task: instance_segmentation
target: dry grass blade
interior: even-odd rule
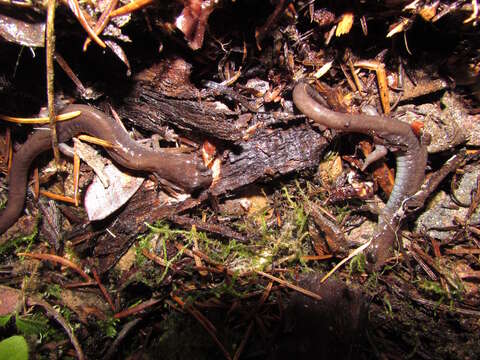
[[[50,121],[49,117],[30,118],[11,117],[11,116],[0,114],[0,120],[2,120],[14,123],[23,124],[48,124]],[[66,113],[56,116],[56,121],[64,121],[72,119],[80,115],[82,113],[79,111],[72,112]]]
[[[345,263],[354,257],[359,254],[370,245],[370,244],[372,240],[371,238],[370,240],[353,251],[345,258],[339,262],[336,266],[321,279],[321,283],[325,281],[336,271]]]
[[[74,168],[73,173],[73,181],[74,193],[73,197],[75,202],[75,206],[79,207],[79,190],[80,170],[80,158],[75,152],[73,159]]]
[[[138,10],[152,3],[154,1],[152,0],[138,0],[130,3],[111,12],[110,14],[110,18],[125,15],[137,10]]]
[[[79,138],[78,139],[94,144],[99,145],[106,148],[112,148],[115,146],[109,142],[102,139],[97,138],[92,136],[86,135],[81,135],[77,137]]]
[[[322,300],[322,297],[319,295],[306,289],[300,287],[292,284],[284,280],[274,276],[258,270],[253,270],[258,274],[268,278],[269,279],[279,283],[291,289],[301,293],[317,300]]]
[[[41,189],[39,192],[40,195],[45,196],[54,200],[61,201],[68,203],[73,204],[77,206],[77,200],[74,198],[59,194],[58,194],[45,190]]]
[[[67,0],[68,5],[71,10],[77,18],[79,22],[92,39],[100,46],[103,48],[106,48],[106,44],[100,39],[90,26],[87,21],[84,14],[76,0]]]
[[[111,12],[114,10],[118,3],[118,0],[111,0],[110,2],[101,15],[96,24],[94,28],[95,34],[100,35],[108,24],[110,17]],[[83,48],[84,53],[87,49],[91,41],[92,41],[90,37],[88,37],[85,41],[83,47]]]

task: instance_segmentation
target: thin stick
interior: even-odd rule
[[[103,295],[111,307],[114,313],[116,312],[116,308],[107,290],[104,285],[103,285],[99,276],[96,270],[94,269],[92,269],[92,273],[95,280]]]
[[[162,300],[160,299],[152,298],[148,300],[147,300],[140,304],[136,306],[132,307],[120,312],[115,314],[114,317],[115,319],[119,319],[133,315],[155,305],[156,304]]]
[[[88,276],[80,267],[80,266],[69,260],[59,256],[53,254],[35,253],[17,253],[17,256],[23,256],[39,260],[46,260],[61,264],[72,269],[85,279],[88,283],[89,282],[94,280]]]
[[[58,148],[58,142],[55,123],[54,90],[54,66],[53,62],[55,50],[54,24],[56,0],[48,0],[47,16],[46,47],[47,95],[48,110],[50,122],[51,136],[52,147],[56,164],[60,165],[60,154]]]

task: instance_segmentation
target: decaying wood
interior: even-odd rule
[[[155,221],[180,212],[197,205],[207,197],[199,197],[199,199],[190,198],[183,202],[171,205],[165,204],[165,199],[160,197],[156,188],[143,185],[126,205],[120,214],[116,213],[104,221],[92,224],[92,228],[101,228],[107,229],[97,238],[92,256],[100,273],[105,272],[119,260],[121,256],[125,253],[138,237],[139,233],[145,232],[147,228],[146,223],[154,223]],[[83,236],[80,232],[77,237]],[[92,231],[91,227],[86,232]]]
[[[307,126],[300,125],[285,129],[278,128],[262,131],[248,141],[237,143],[237,147],[227,151],[225,160],[222,167],[220,180],[214,185],[211,191],[212,195],[219,195],[239,188],[259,180],[264,180],[311,167],[317,164],[320,158],[320,153],[328,143],[321,135]]]
[[[155,131],[158,127],[167,123],[173,125],[180,130],[187,131],[194,128],[203,133],[224,140],[236,140],[241,137],[241,133],[227,120],[225,115],[215,110],[214,105],[190,100],[183,100],[167,98],[151,89],[144,88],[139,97],[134,99],[129,97],[126,101],[129,101],[128,112],[130,119],[135,119],[135,124],[151,131]],[[153,113],[151,109],[156,109]]]
[[[180,130],[211,136],[217,139],[232,141],[242,138],[242,132],[234,126],[235,113],[225,108],[219,108],[219,104],[211,100],[202,100],[200,93],[189,81],[190,65],[181,59],[168,60],[145,70],[136,77],[136,81],[132,90],[128,96],[124,97],[119,111],[122,116],[131,120],[135,125],[157,133],[159,128],[168,124]]]

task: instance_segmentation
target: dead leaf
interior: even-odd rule
[[[90,221],[100,220],[105,218],[110,215],[123,205],[132,197],[142,184],[145,178],[141,177],[135,177],[122,172],[111,163],[104,168],[104,173],[109,179],[109,185],[106,189],[96,176],[85,194],[84,206],[87,212]]]

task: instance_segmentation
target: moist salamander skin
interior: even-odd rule
[[[70,105],[63,109],[62,113],[77,111],[82,113],[72,120],[57,122],[57,130],[58,142],[65,142],[80,134],[86,134],[100,138],[112,144],[112,148],[106,149],[110,156],[120,165],[133,170],[152,172],[165,180],[187,192],[192,192],[197,189],[208,187],[212,181],[211,172],[195,154],[176,153],[164,151],[154,151],[135,142],[117,121],[104,113],[86,105]],[[34,159],[41,153],[51,148],[51,142],[50,131],[42,129],[32,133],[18,151],[14,154],[11,169],[9,175],[9,189],[7,206],[0,214],[0,234],[4,233],[20,216],[24,207],[29,169]]]
[[[347,132],[360,133],[372,136],[374,140],[380,139],[383,145],[395,149],[396,169],[395,184],[385,207],[380,214],[376,233],[372,241],[369,252],[369,256],[372,262],[380,267],[391,254],[394,242],[396,238],[399,225],[393,218],[393,214],[399,209],[405,199],[411,196],[419,190],[424,180],[427,157],[426,145],[421,142],[413,132],[409,124],[388,117],[341,113],[330,110],[324,106],[325,102],[311,86],[305,83],[298,83],[293,90],[293,100],[297,108],[310,119],[325,127]]]

